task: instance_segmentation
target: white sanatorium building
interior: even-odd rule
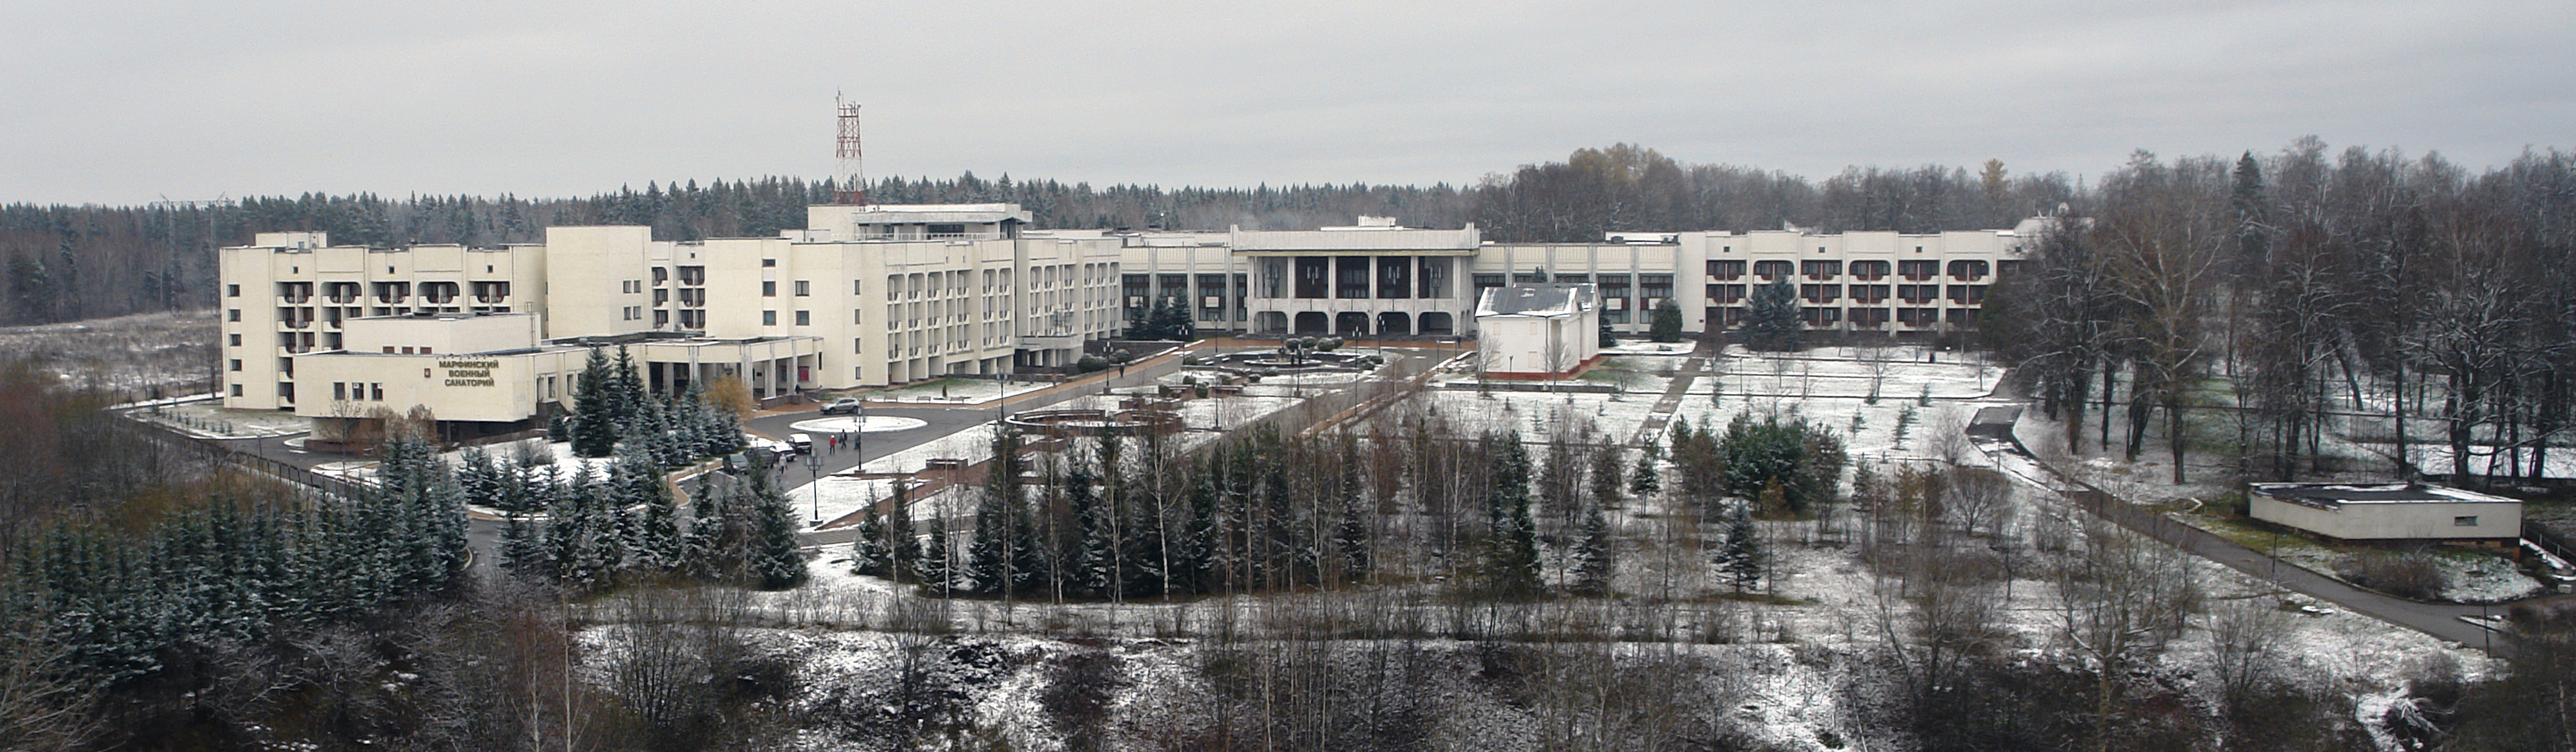
[[[2027,220],[2015,229],[1908,235],[1882,231],[1819,235],[1793,231],[1616,233],[1588,245],[1485,243],[1474,225],[1452,230],[1405,228],[1386,218],[1362,217],[1356,226],[1300,231],[1142,232],[1027,229],[1031,215],[1014,204],[810,206],[807,227],[773,237],[656,242],[642,226],[553,227],[542,244],[384,248],[332,246],[321,232],[260,233],[253,244],[221,251],[226,406],[338,418],[426,405],[443,421],[475,423],[477,432],[521,427],[569,399],[589,344],[626,344],[653,389],[675,391],[722,374],[740,377],[758,397],[1070,364],[1087,341],[1112,337],[1133,313],[1161,300],[1182,301],[1206,331],[1392,337],[1469,335],[1481,291],[1512,283],[1591,284],[1601,321],[1625,334],[1642,335],[1654,305],[1673,299],[1692,333],[1738,324],[1751,287],[1784,277],[1798,284],[1810,329],[1909,335],[1972,328],[1988,285],[2017,266],[2046,219]]]

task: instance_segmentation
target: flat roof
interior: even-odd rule
[[[2336,483],[2249,483],[2255,492],[2288,502],[2330,509],[2348,504],[2457,503],[2490,503],[2521,504],[2519,500],[2437,485],[2400,483],[2362,484]]]
[[[1585,283],[1522,283],[1485,290],[1475,315],[1480,318],[1503,316],[1527,316],[1554,317],[1577,313],[1592,300],[1593,285]]]

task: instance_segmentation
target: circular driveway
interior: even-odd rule
[[[855,416],[841,416],[804,420],[791,423],[789,428],[796,431],[818,434],[836,434],[854,431],[869,433],[895,432],[917,429],[927,426],[929,422],[918,418],[882,415],[873,415],[862,418]]]

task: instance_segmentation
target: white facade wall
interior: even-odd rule
[[[303,417],[361,418],[379,409],[405,415],[415,406],[428,408],[437,420],[508,422],[534,415],[541,400],[569,405],[573,386],[586,362],[587,350],[556,348],[543,351],[500,355],[476,354],[409,355],[356,352],[315,354],[298,357],[298,388],[304,394],[293,409]]]
[[[2521,536],[2521,503],[2515,502],[2425,501],[2346,502],[2333,509],[2289,502],[2257,493],[2249,495],[2249,513],[2252,518],[2305,530],[2341,540],[2446,540],[2515,538]]]
[[[1116,292],[1123,241],[1112,236],[1020,237],[1014,215],[949,234],[946,215],[882,212],[920,226],[853,239],[827,229],[786,233],[791,237],[716,239],[691,244],[651,240],[649,227],[549,227],[545,244],[485,249],[439,246],[382,249],[331,247],[320,233],[263,233],[255,245],[223,249],[225,404],[236,408],[295,409],[296,357],[361,346],[345,337],[340,321],[417,313],[540,312],[539,341],[685,331],[713,338],[803,340],[780,361],[743,365],[757,394],[902,383],[951,374],[999,374],[1019,365],[1048,366],[1073,363],[1084,341],[1107,338],[1125,326]],[[444,355],[462,346],[413,331],[393,337]],[[719,362],[692,371],[674,361],[660,371],[689,381],[728,370]],[[350,285],[346,302],[329,302],[332,284]]]
[[[447,354],[485,352],[535,347],[541,339],[544,329],[539,314],[512,314],[385,317],[356,319],[343,322],[345,350],[360,353],[401,354]]]
[[[495,248],[444,246],[386,249],[331,245],[323,232],[257,233],[253,245],[221,249],[218,260],[222,309],[223,397],[228,408],[287,409],[297,407],[295,357],[346,348],[346,323],[356,319],[421,313],[546,312],[544,245],[514,245]]]
[[[1621,233],[1645,241],[1559,244],[1494,244],[1474,239],[1475,229],[1179,233],[1131,235],[1123,256],[1126,275],[1145,282],[1141,296],[1133,283],[1124,287],[1122,306],[1140,310],[1165,295],[1164,275],[1189,274],[1193,308],[1203,329],[1300,333],[1298,313],[1321,313],[1342,334],[1343,312],[1364,313],[1374,335],[1389,313],[1403,316],[1419,334],[1423,313],[1446,314],[1459,335],[1473,331],[1472,310],[1481,288],[1529,281],[1580,282],[1601,286],[1601,318],[1625,336],[1642,336],[1650,330],[1652,306],[1665,299],[1676,301],[1689,333],[1732,328],[1753,288],[1779,277],[1801,287],[1803,307],[1813,309],[1809,330],[1919,335],[1973,329],[1986,291],[2026,257],[2045,221],[2033,219],[2012,230],[1965,231],[1918,235],[1874,231],[1824,235],[1794,231]],[[1451,259],[1447,294],[1434,298],[1345,297],[1330,286],[1322,296],[1302,296],[1294,289],[1297,259],[1326,259],[1337,272],[1340,258]],[[1238,274],[1249,283],[1241,314],[1197,300],[1199,274]],[[1830,263],[1811,276],[1808,261]],[[1268,283],[1274,273],[1282,278],[1275,293]]]

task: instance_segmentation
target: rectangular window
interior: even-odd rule
[[[1722,280],[1732,280],[1742,277],[1745,272],[1745,262],[1740,260],[1711,260],[1706,263],[1708,276]]]
[[[371,399],[374,401],[384,401],[384,396],[382,388],[382,383],[370,383]]]
[[[230,359],[228,370],[238,372],[243,370],[243,360],[239,359]]]
[[[2455,527],[2475,527],[2479,524],[2477,516],[2473,515],[2467,516],[2454,516],[2453,523]]]
[[[794,296],[811,296],[810,281],[804,280],[798,280],[794,282]]]
[[[283,382],[278,384],[277,394],[282,400],[290,402],[294,401],[294,384],[291,382]]]
[[[227,286],[227,297],[240,297],[240,285],[236,284],[231,284]]]
[[[347,383],[343,382],[333,382],[333,399],[336,401],[343,401],[347,400]]]
[[[1294,259],[1293,297],[1304,299],[1329,298],[1330,286],[1329,282],[1331,259],[1327,257],[1298,257]]]
[[[244,396],[244,389],[242,385],[238,384],[234,384],[230,386],[230,396],[238,398]]]
[[[230,346],[241,346],[242,342],[241,334],[228,334],[228,341]]]
[[[762,324],[773,326],[777,324],[777,312],[773,310],[762,311]]]
[[[227,320],[231,322],[237,322],[241,321],[241,313],[240,309],[229,309],[227,315]]]
[[[763,258],[761,265],[764,268],[773,268],[777,266],[777,260],[773,258]]]
[[[1673,276],[1668,274],[1644,274],[1638,276],[1639,284],[1639,296],[1645,298],[1659,300],[1673,297]]]
[[[777,286],[775,281],[764,281],[761,283],[762,295],[765,297],[775,297],[777,294]]]
[[[795,325],[802,326],[807,326],[811,325],[811,312],[806,310],[799,310],[795,312]]]

